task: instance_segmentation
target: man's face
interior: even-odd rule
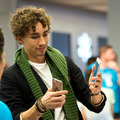
[[[40,63],[45,61],[45,54],[49,39],[49,32],[48,27],[44,28],[43,27],[41,23],[39,21],[35,26],[36,30],[34,33],[31,26],[29,30],[29,31],[25,36],[24,38],[21,38],[21,42],[20,42],[24,47],[26,53],[29,60],[33,62]]]
[[[109,48],[104,54],[104,56],[106,60],[106,61],[110,61],[115,59],[115,54],[112,48]]]

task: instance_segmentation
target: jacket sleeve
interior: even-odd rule
[[[79,101],[87,107],[88,109],[97,113],[101,112],[105,104],[106,98],[105,94],[102,92],[102,93],[104,97],[104,99],[102,103],[100,103],[102,104],[96,107],[92,105],[89,99],[90,99],[90,90],[86,80],[84,78],[81,70],[69,57],[65,57],[67,62],[68,70],[68,72],[70,83],[73,89],[75,96],[77,99]]]
[[[6,103],[10,109],[12,113],[13,119],[15,120],[19,120],[20,118],[20,113],[26,110],[26,106],[25,101],[23,101],[24,96],[22,94],[21,89],[17,81],[19,79],[21,79],[21,84],[23,84],[22,81],[21,76],[20,78],[18,73],[18,76],[16,73],[18,72],[14,69],[12,68],[14,67],[9,67],[11,68],[6,69],[3,74],[1,81],[1,97],[2,101]]]

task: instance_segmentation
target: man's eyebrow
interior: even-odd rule
[[[40,33],[31,33],[30,36],[35,35],[40,35]],[[50,30],[46,30],[46,31],[43,32],[45,33],[50,32],[48,31]]]
[[[31,33],[30,36],[35,35],[39,35],[39,33]]]

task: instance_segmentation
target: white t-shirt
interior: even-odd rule
[[[47,87],[48,88],[52,88],[52,75],[48,65],[45,61],[45,63],[35,63],[31,61],[28,61],[29,63],[38,74],[41,78]],[[55,118],[55,120],[65,120],[65,115],[63,110],[62,107],[60,108],[56,108],[54,112]]]

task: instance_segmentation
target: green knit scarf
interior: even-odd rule
[[[64,90],[68,90],[68,94],[66,94],[66,101],[64,105],[65,116],[67,120],[79,120],[77,108],[75,97],[72,89],[69,83],[68,78],[68,74],[66,61],[63,55],[57,50],[49,46],[47,48],[46,56],[46,60],[48,64],[52,74],[53,78],[56,78],[62,81],[63,83],[63,88]],[[16,51],[14,59],[15,61],[20,67],[26,78],[32,92],[35,99],[36,100],[43,95],[42,91],[32,71],[28,62],[27,56],[24,50],[24,48],[21,48]],[[42,116],[43,120],[54,120],[51,110],[47,110]]]

